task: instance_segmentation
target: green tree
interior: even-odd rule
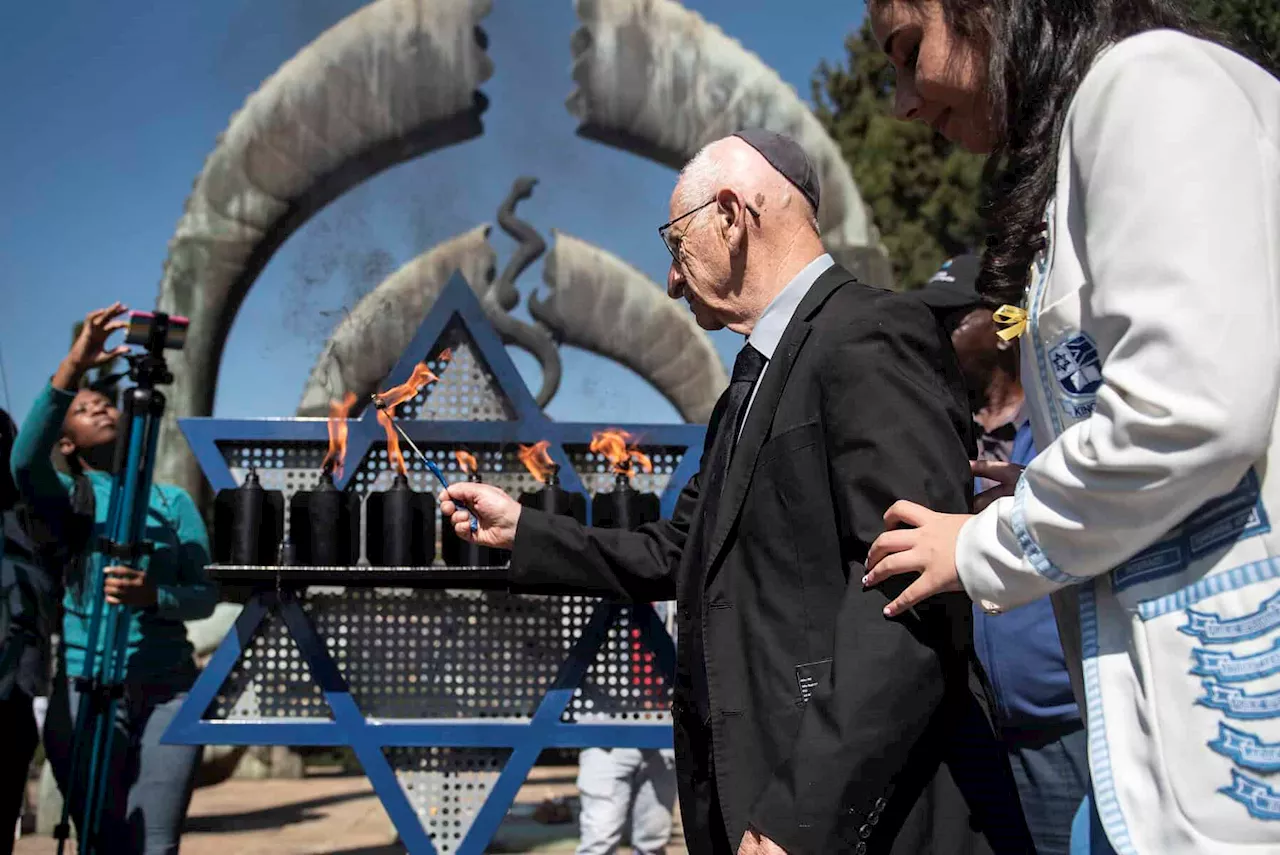
[[[1224,34],[1234,47],[1268,69],[1274,75],[1280,78],[1280,5],[1272,0],[1191,0],[1190,7],[1201,19]]]
[[[977,206],[983,158],[964,152],[921,124],[900,122],[891,116],[894,80],[892,67],[875,42],[866,20],[860,30],[846,38],[847,68],[822,62],[812,82],[814,112],[839,145],[879,229],[893,265],[897,288],[918,288],[938,269],[945,258],[977,248],[982,232]]]
[[[873,39],[868,21],[846,39],[847,65],[819,64],[811,85],[816,115],[839,145],[888,248],[897,287],[907,289],[921,286],[949,256],[979,248],[983,228],[978,213],[983,158],[962,151],[923,125],[898,121],[891,116],[894,81],[894,70]],[[1246,0],[1192,0],[1190,7],[1208,23],[1226,35],[1233,45],[1280,77],[1280,4]]]

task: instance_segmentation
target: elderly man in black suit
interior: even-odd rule
[[[955,355],[928,308],[913,298],[861,285],[824,251],[817,224],[819,191],[815,168],[794,140],[750,129],[714,142],[687,164],[670,199],[670,221],[658,229],[671,255],[668,294],[686,299],[702,328],[729,328],[747,338],[709,425],[700,470],[682,491],[672,517],[632,532],[596,529],[522,507],[499,489],[479,484],[453,484],[448,492],[478,518],[478,531],[469,531],[470,514],[443,492],[439,498],[460,536],[512,551],[509,583],[514,591],[572,591],[644,601],[677,599],[680,644],[673,709],[680,803],[689,850],[694,853],[947,853],[1030,850],[1010,777],[986,775],[982,796],[1008,811],[971,809],[958,768],[1004,761],[976,701],[969,604],[962,595],[936,598],[899,620],[886,619],[881,610],[898,591],[863,589],[864,560],[889,505],[904,496],[934,509],[966,512],[971,498],[970,417]]]

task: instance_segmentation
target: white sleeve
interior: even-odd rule
[[[1161,538],[1207,500],[1230,491],[1266,451],[1276,408],[1280,368],[1276,307],[1278,218],[1274,200],[1280,177],[1274,145],[1264,139],[1260,120],[1244,92],[1202,48],[1186,37],[1159,34],[1121,57],[1104,57],[1082,87],[1065,132],[1070,138],[1073,197],[1084,231],[1069,237],[1088,280],[1080,294],[1084,328],[1101,344],[1103,377],[1092,416],[1069,427],[1026,468],[1013,497],[1000,500],[964,525],[955,558],[963,585],[973,600],[987,608],[1011,608],[1108,571]]]

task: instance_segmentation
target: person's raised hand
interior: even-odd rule
[[[114,331],[128,327],[128,321],[118,317],[129,310],[118,301],[110,306],[92,311],[86,315],[80,331],[53,378],[53,387],[71,392],[78,386],[80,379],[89,369],[107,364],[116,358],[129,352],[128,346],[123,344],[108,350],[105,343]]]
[[[448,515],[456,533],[461,539],[491,548],[510,549],[513,544],[522,506],[505,492],[496,486],[475,482],[455,482],[438,494],[442,514]],[[471,530],[470,522],[473,512],[478,523],[476,532]]]

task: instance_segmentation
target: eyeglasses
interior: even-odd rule
[[[715,196],[713,198],[658,227],[659,235],[675,262],[680,264],[678,252],[683,235],[673,237],[668,234],[673,225],[695,214],[716,201]],[[760,215],[751,205],[744,203],[747,210],[758,220]]]

